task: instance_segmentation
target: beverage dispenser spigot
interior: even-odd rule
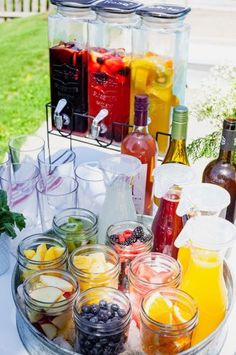
[[[96,117],[93,120],[91,127],[91,135],[93,139],[97,139],[99,137],[99,133],[102,131],[102,127],[99,124],[104,118],[108,116],[109,112],[107,109],[103,109],[101,110],[100,110]]]
[[[58,101],[56,108],[54,112],[54,123],[57,130],[60,131],[64,127],[62,126],[67,126],[70,124],[70,120],[69,116],[64,113],[62,113],[63,110],[67,104],[67,100],[63,98]]]

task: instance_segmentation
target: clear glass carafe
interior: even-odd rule
[[[96,116],[101,109],[105,108],[109,111],[108,115],[101,123],[100,136],[120,142],[128,132],[128,127],[130,111],[130,95],[131,73],[130,67],[132,51],[132,27],[137,24],[139,17],[134,13],[139,4],[131,1],[115,0],[107,0],[99,2],[92,7],[97,14],[97,19],[89,24],[89,50],[88,81],[88,111],[90,116]]]
[[[56,13],[49,15],[48,20],[49,51],[50,69],[51,98],[52,112],[52,126],[60,131],[64,131],[69,132],[73,131],[80,134],[86,134],[88,126],[88,119],[80,114],[85,114],[87,110],[87,26],[88,20],[94,19],[96,15],[91,9],[91,5],[93,4],[94,0],[74,0],[70,1],[57,2],[57,8]]]
[[[180,288],[194,298],[197,303],[199,311],[199,322],[193,333],[192,345],[195,345],[204,339],[217,328],[224,318],[226,313],[228,302],[227,291],[223,275],[223,260],[226,249],[235,245],[236,239],[236,227],[228,221],[222,218],[215,216],[197,216],[189,219],[180,233],[175,242],[176,247],[181,247],[190,243],[190,258],[187,270],[183,276],[180,284]]]
[[[106,239],[106,232],[108,227],[115,222],[130,220],[136,221],[137,217],[135,208],[132,197],[132,189],[131,191],[133,177],[137,174],[141,166],[141,162],[137,158],[123,154],[119,154],[121,155],[113,156],[102,161],[101,160],[100,167],[103,172],[106,186],[106,194],[104,202],[99,215],[98,224],[98,242],[105,245]]]
[[[149,113],[151,120],[149,127],[149,131],[155,139],[157,132],[169,133],[170,124],[171,108],[180,104],[184,104],[189,37],[189,26],[184,21],[187,14],[191,8],[172,5],[151,5],[139,8],[136,13],[140,15],[141,19],[141,23],[139,28],[133,30],[133,47],[132,72],[132,93],[130,123],[133,124],[133,114],[132,110],[134,101],[134,96],[138,94],[145,94],[149,95],[150,104]],[[159,153],[163,155],[166,151],[168,142],[168,137],[161,135],[158,138]]]

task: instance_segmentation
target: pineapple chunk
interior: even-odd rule
[[[32,259],[35,255],[36,254],[35,250],[29,249],[25,250],[24,251],[24,256],[28,259]]]

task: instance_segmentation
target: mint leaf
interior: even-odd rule
[[[2,190],[0,190],[0,209],[4,209],[4,208],[8,207],[7,202],[7,195],[6,191]]]
[[[9,223],[4,223],[3,226],[5,230],[5,232],[6,234],[14,239],[16,237],[16,233],[14,229],[14,225],[13,225]]]
[[[13,217],[16,225],[20,231],[24,228],[25,228],[26,223],[25,222],[25,216],[24,218],[23,214],[19,213],[13,213]]]

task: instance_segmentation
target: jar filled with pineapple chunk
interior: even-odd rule
[[[64,241],[59,237],[55,235],[34,234],[29,236],[25,238],[19,243],[17,253],[17,258],[18,264],[21,274],[22,282],[29,276],[37,271],[45,269],[66,269],[66,265],[68,257],[68,249]]]

